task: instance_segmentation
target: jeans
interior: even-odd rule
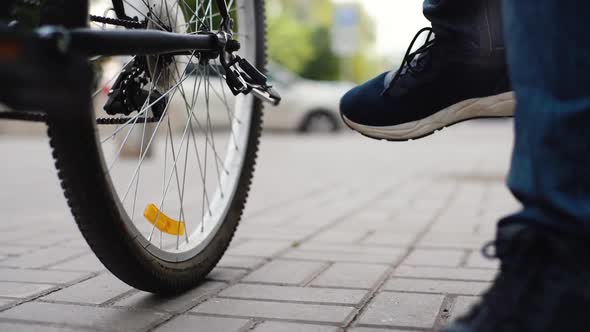
[[[588,236],[590,231],[590,37],[589,2],[573,0],[504,0],[504,11],[508,61],[517,98],[518,106],[515,117],[516,137],[509,182],[510,189],[524,206],[523,210],[501,221],[500,226],[516,223],[539,224],[575,234]]]
[[[589,2],[570,0],[506,0],[502,3],[498,0],[424,0],[424,14],[431,20],[437,36],[459,40],[462,46],[485,51],[503,49],[505,41],[512,82],[518,103],[515,119],[515,144],[508,184],[514,195],[524,205],[523,210],[500,221],[500,227],[513,224],[543,225],[559,231],[590,236],[590,37]],[[501,38],[504,29],[506,38]]]
[[[494,51],[503,51],[504,47],[504,43],[501,12],[501,0],[425,0],[423,4],[424,15],[430,20],[436,34],[437,39],[444,39],[461,49],[477,50],[483,53]]]

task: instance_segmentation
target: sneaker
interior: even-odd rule
[[[443,332],[542,332],[585,331],[590,325],[590,315],[586,312],[590,306],[590,262],[588,258],[590,247],[588,239],[578,238],[539,227],[505,226],[498,232],[498,239],[495,244],[496,254],[502,261],[501,270],[492,287],[484,296],[482,302],[473,308],[470,313],[449,326]]]
[[[349,91],[341,100],[341,114],[344,121],[350,128],[372,138],[399,141],[421,138],[443,128],[469,119],[507,117],[514,115],[515,102],[509,81],[509,77],[504,52],[481,54],[458,47],[455,43],[433,38],[435,32],[430,28],[423,28],[414,38],[403,60],[401,69],[384,73],[370,81]],[[423,33],[429,33],[425,44],[412,53],[414,45]]]

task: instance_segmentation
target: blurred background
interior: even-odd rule
[[[279,109],[265,112],[265,129],[286,132],[309,133],[341,133],[343,128],[338,112],[338,103],[342,94],[352,87],[398,65],[414,33],[428,24],[422,14],[420,1],[360,0],[272,0],[267,2],[269,73],[272,82],[283,95],[284,101]],[[0,126],[0,135],[13,135],[21,136],[45,134],[43,126],[28,123],[2,122]],[[93,0],[93,12],[101,12],[110,7],[110,1]],[[103,103],[108,93],[107,88],[98,99],[98,104]],[[97,106],[97,112],[101,111],[102,106]],[[107,63],[105,71],[109,71]]]

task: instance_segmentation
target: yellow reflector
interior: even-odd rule
[[[149,204],[146,208],[144,212],[144,217],[153,225],[158,229],[163,232],[168,234],[173,235],[181,236],[185,234],[185,223],[183,222],[177,221],[171,218],[166,215],[161,211],[153,204]]]

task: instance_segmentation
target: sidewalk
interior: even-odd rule
[[[509,122],[463,124],[418,142],[385,143],[347,134],[334,137],[312,137],[270,134],[264,137],[258,170],[244,220],[228,253],[202,286],[178,298],[161,298],[131,289],[108,273],[90,252],[75,227],[58,186],[45,141],[1,138],[0,152],[4,157],[0,178],[3,221],[0,225],[0,331],[254,331],[258,332],[305,331],[434,331],[466,310],[490,284],[496,272],[497,263],[483,259],[478,251],[483,244],[492,239],[497,219],[519,207],[504,187],[504,178],[509,164],[512,130]]]

